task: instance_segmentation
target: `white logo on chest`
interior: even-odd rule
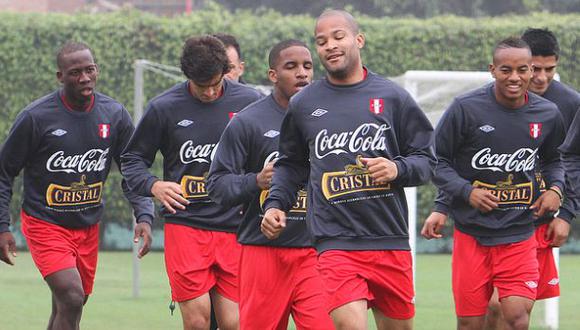
[[[357,153],[371,150],[376,151],[383,151],[387,149],[386,138],[384,134],[390,127],[385,124],[366,123],[362,124],[353,131],[341,132],[328,135],[328,129],[323,129],[316,135],[315,142],[315,156],[320,159],[332,154],[338,155],[344,153]]]
[[[189,164],[194,162],[201,163],[210,163],[211,160],[213,160],[215,153],[218,144],[214,144],[194,145],[193,140],[188,140],[181,146],[180,151],[180,159],[183,164]]]
[[[523,148],[518,149],[510,154],[491,154],[491,148],[483,148],[472,157],[471,165],[474,169],[481,170],[490,170],[496,172],[521,172],[533,170],[535,167],[535,162],[537,151],[537,149]]]
[[[49,157],[46,164],[46,169],[51,172],[79,173],[92,172],[98,172],[105,169],[107,161],[107,156],[109,152],[109,148],[104,150],[100,149],[91,149],[82,154],[65,156],[64,151],[58,151]]]

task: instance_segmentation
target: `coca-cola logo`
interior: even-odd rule
[[[383,151],[387,149],[386,137],[384,136],[384,132],[391,128],[389,125],[383,124],[366,123],[361,125],[352,131],[329,134],[327,129],[321,130],[317,135],[315,141],[315,156],[320,159],[332,154],[338,155],[344,153],[357,153],[371,150],[376,151]]]
[[[489,170],[497,172],[519,172],[530,171],[535,168],[535,161],[537,153],[537,149],[521,148],[512,153],[498,154],[491,153],[491,148],[483,148],[472,157],[471,165],[474,169],[481,170]]]
[[[279,153],[278,151],[274,151],[268,155],[264,161],[264,163],[263,167],[267,167],[265,166],[272,161],[276,161],[279,157]]]
[[[194,162],[201,163],[210,163],[211,160],[213,160],[218,144],[214,144],[194,145],[193,140],[188,140],[181,146],[180,151],[180,159],[183,164],[189,164]]]
[[[71,155],[65,156],[64,151],[58,151],[51,155],[46,164],[46,169],[51,172],[79,173],[92,172],[98,172],[105,169],[107,161],[107,156],[109,152],[109,148],[104,150],[100,149],[90,149],[83,154]]]

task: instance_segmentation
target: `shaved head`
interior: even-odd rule
[[[359,34],[359,28],[358,24],[355,19],[349,12],[343,10],[339,10],[334,9],[330,10],[325,11],[317,18],[316,25],[318,25],[318,22],[322,19],[334,16],[339,16],[345,19],[348,23],[350,29],[353,34],[355,35]]]

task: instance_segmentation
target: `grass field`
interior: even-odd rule
[[[120,329],[181,329],[181,320],[178,310],[171,316],[169,312],[169,289],[163,263],[163,253],[152,253],[141,261],[141,298],[132,299],[132,262],[130,253],[105,252],[100,254],[99,266],[93,295],[85,308],[81,325],[81,329],[109,330]],[[0,264],[0,330],[13,330],[44,329],[50,312],[50,293],[32,262],[28,253],[20,253],[15,268]],[[415,321],[415,330],[428,330],[455,329],[455,323],[450,280],[450,255],[419,255],[417,263],[417,309]],[[580,282],[576,277],[580,272],[580,256],[561,256],[561,285],[564,293],[560,301],[560,330],[573,330],[580,329]],[[542,304],[536,304],[536,319],[542,312]],[[534,322],[533,329],[543,329],[537,326],[538,322]]]

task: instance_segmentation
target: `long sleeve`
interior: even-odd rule
[[[561,116],[558,112],[558,116],[555,124],[552,129],[545,133],[550,134],[550,136],[544,142],[539,150],[540,162],[540,167],[542,175],[548,187],[553,186],[558,186],[563,193],[565,189],[565,182],[564,169],[561,162],[558,147],[561,145],[565,138],[565,132],[566,130]]]
[[[20,113],[12,127],[6,140],[0,151],[0,232],[4,232],[9,231],[10,219],[10,203],[12,196],[12,188],[14,179],[24,167],[27,161],[29,154],[34,151],[38,143],[35,131],[33,120],[28,112]]]
[[[405,186],[418,186],[426,183],[432,178],[437,161],[436,160],[433,148],[433,129],[429,121],[414,100],[408,95],[401,112],[398,135],[401,156],[395,158],[394,161],[397,165],[398,171],[398,176],[395,183]]]
[[[462,123],[459,115],[460,105],[455,99],[439,122],[435,132],[435,146],[438,162],[433,180],[434,184],[445,193],[455,198],[460,198],[469,202],[469,196],[473,188],[469,181],[460,176],[453,167],[453,165],[459,143],[463,140],[462,131]]]
[[[437,191],[437,195],[434,201],[434,204],[433,211],[445,214],[449,214],[449,211],[451,207],[451,198],[441,190],[439,188]]]
[[[309,154],[308,145],[304,139],[299,128],[296,124],[295,112],[291,101],[289,109],[283,121],[280,134],[280,141],[279,145],[280,157],[274,165],[274,174],[270,190],[270,194],[264,205],[264,209],[273,208],[277,208],[287,212],[290,209],[295,201],[297,192],[307,179],[310,168],[309,163]]]
[[[162,138],[162,132],[157,113],[155,108],[150,104],[144,116],[138,125],[133,135],[129,141],[121,157],[121,171],[130,188],[136,193],[142,196],[152,197],[151,188],[155,182],[159,180],[156,176],[152,175],[149,170],[155,159],[156,154],[160,147]]]
[[[246,145],[250,141],[241,121],[235,117],[226,128],[220,139],[214,158],[211,165],[209,175],[207,181],[207,187],[210,198],[216,202],[225,206],[236,206],[250,201],[254,195],[260,191],[260,189],[257,184],[257,173],[246,173],[246,165],[251,146]]]
[[[148,197],[144,197],[137,194],[130,189],[125,179],[123,178],[121,185],[125,196],[130,203],[132,207],[135,219],[139,222],[146,222],[151,224],[154,218],[154,205],[152,199]],[[121,168],[121,153],[125,148],[129,141],[134,130],[134,128],[127,110],[123,109],[122,119],[119,124],[119,137],[115,151],[114,159],[118,167]]]
[[[564,214],[562,214],[564,219],[570,221],[574,214],[578,214],[580,210],[580,125],[580,115],[577,113],[569,129],[563,144],[559,148],[563,165],[566,175],[567,185],[564,191],[566,199],[561,210],[564,209]]]

